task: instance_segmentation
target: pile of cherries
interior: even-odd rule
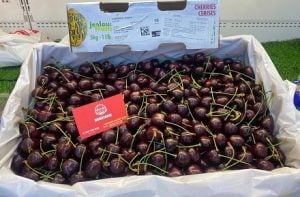
[[[254,72],[252,68],[230,58],[221,59],[199,53],[192,55],[186,54],[179,60],[169,60],[161,61],[154,59],[137,63],[132,63],[115,66],[108,62],[88,62],[81,65],[76,70],[66,66],[51,64],[44,66],[44,72],[37,78],[36,87],[32,92],[33,101],[26,110],[26,119],[21,122],[19,127],[22,139],[12,160],[11,167],[16,174],[32,179],[36,181],[41,180],[64,184],[73,184],[77,182],[113,177],[136,175],[162,175],[171,177],[217,171],[238,169],[253,168],[268,170],[284,166],[285,160],[284,154],[279,147],[280,143],[274,134],[274,121],[267,108],[267,99],[261,83],[256,85]],[[71,109],[115,95],[119,93],[123,94],[128,114],[128,120],[126,124],[117,127],[83,140],[80,137],[72,113]]]

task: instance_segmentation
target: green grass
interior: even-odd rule
[[[263,45],[277,68],[279,73],[283,79],[296,80],[300,75],[300,39],[293,40],[276,42],[269,42],[263,43]],[[6,68],[0,68],[0,93],[10,93],[14,86],[17,78],[19,74],[19,67],[10,67]]]
[[[271,42],[263,43],[263,45],[267,52],[271,58],[277,69],[282,78],[282,79],[295,80],[300,77],[300,39],[297,39],[293,40],[277,42]]]
[[[18,77],[20,71],[20,67],[17,66],[15,67],[0,68],[0,93],[10,93],[12,90]]]

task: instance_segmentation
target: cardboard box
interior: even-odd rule
[[[187,49],[212,48],[217,48],[219,41],[219,0],[190,0],[182,2],[161,2],[163,3],[152,2],[110,3],[68,3],[67,8],[70,43],[73,52],[92,52],[103,51],[103,47],[110,45],[126,45],[130,47],[132,51],[143,51],[156,49],[160,44],[167,43],[184,43]]]
[[[300,175],[300,160],[298,156],[300,152],[300,122],[296,115],[296,111],[293,102],[293,96],[285,85],[272,62],[259,42],[253,36],[236,36],[221,39],[220,48],[211,50],[187,50],[181,45],[175,45],[148,52],[136,52],[126,51],[122,49],[110,48],[104,52],[73,54],[68,46],[55,43],[48,43],[37,45],[21,67],[21,72],[15,87],[8,100],[3,113],[0,126],[0,190],[2,196],[36,196],[40,195],[47,196],[92,196],[96,195],[107,196],[182,196],[225,196],[297,196],[300,191],[299,185]],[[19,143],[20,136],[18,122],[24,118],[22,109],[27,108],[31,97],[31,92],[35,87],[35,80],[42,71],[44,65],[53,62],[52,56],[61,61],[61,64],[69,65],[76,69],[77,66],[87,61],[103,61],[108,60],[117,65],[121,63],[142,61],[154,58],[162,59],[179,58],[186,53],[192,54],[200,51],[222,58],[231,57],[241,60],[252,66],[255,71],[257,81],[263,82],[265,90],[272,92],[272,98],[269,103],[270,110],[275,119],[277,135],[282,142],[281,146],[286,154],[287,160],[286,164],[291,167],[280,168],[272,171],[265,171],[253,169],[223,171],[184,176],[173,178],[158,176],[134,176],[104,179],[77,183],[73,186],[52,184],[44,181],[35,182],[29,179],[15,175],[10,168],[10,161]]]

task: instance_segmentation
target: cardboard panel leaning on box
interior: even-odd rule
[[[132,2],[128,3],[109,4],[101,3],[71,3],[67,5],[68,22],[71,47],[73,52],[96,52],[103,51],[103,47],[109,45],[126,45],[130,47],[132,51],[140,51],[157,49],[160,44],[167,43],[184,43],[188,49],[211,48],[217,48],[219,36],[219,0],[191,0],[187,1],[163,3],[151,2],[136,3]],[[174,10],[166,10],[168,8]]]

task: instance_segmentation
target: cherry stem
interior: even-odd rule
[[[207,63],[206,61],[204,72],[202,72],[206,74],[207,66],[208,68],[208,63],[210,63],[210,58],[212,57],[208,56]]]
[[[248,104],[248,99],[245,103],[244,111],[243,116],[239,122],[235,124],[238,125],[244,120],[244,119],[246,115],[247,106]]]
[[[56,103],[60,106],[58,108],[63,114],[67,114],[68,113],[64,111],[63,107],[60,102],[59,103],[56,99]]]
[[[63,73],[58,69],[54,67],[50,66],[46,66],[43,68],[50,68],[56,71],[68,82],[70,82],[69,79],[67,79]]]
[[[246,75],[243,73],[238,71],[230,70],[232,72],[237,73],[243,75],[243,76],[248,78],[254,81],[255,81],[255,78],[249,77],[251,76]]]
[[[180,88],[180,84],[179,84],[176,82],[175,81],[176,85],[174,88],[166,90],[168,91],[166,92],[168,92],[172,91],[178,88],[179,86]],[[165,95],[167,95],[166,93]]]
[[[192,74],[191,77],[193,83],[197,88],[201,88],[201,85],[197,83]]]
[[[88,62],[93,68],[96,73],[98,73],[98,70],[97,67],[94,65],[95,64],[89,61]]]
[[[192,135],[196,135],[196,134],[189,131],[183,127],[177,124],[171,122],[165,121],[166,124],[169,124],[177,127],[191,134]]]
[[[46,157],[48,153],[56,152],[56,150],[52,149],[54,150],[45,151],[47,152],[42,153],[42,155],[46,155]]]
[[[29,165],[27,160],[25,160],[24,163],[27,167],[37,174],[41,176],[46,177],[50,179],[54,179],[52,177],[48,176],[47,175],[40,172],[33,168]]]
[[[232,111],[234,111],[236,107],[236,105],[234,105],[232,109],[229,111],[227,115],[224,119],[224,120],[228,120],[226,119],[231,115]]]
[[[173,69],[171,70],[159,79],[156,81],[156,83],[157,85],[160,81],[173,72]]]
[[[41,139],[39,144],[40,148],[41,152],[42,150],[42,155],[45,156],[45,155],[48,156],[47,154],[52,152],[56,152],[55,148],[54,150],[50,150],[46,152],[43,150],[42,144],[42,140]]]
[[[117,127],[117,131],[115,143],[117,145],[119,141],[119,127]]]
[[[126,76],[125,83],[125,89],[128,89],[128,78]]]
[[[223,73],[211,72],[204,72],[204,74],[215,75],[220,75],[225,76],[231,78],[233,77],[231,75],[227,75]]]
[[[133,138],[131,142],[130,149],[128,150],[132,150],[133,146],[133,144],[137,135],[145,128],[146,124],[142,124],[144,125],[141,125],[137,131],[133,136]]]
[[[89,76],[82,75],[78,73],[75,73],[79,76],[87,79],[94,79],[91,77],[87,77]]]
[[[235,92],[234,94],[223,92],[218,92],[220,91],[215,92],[217,91],[213,91],[214,94],[218,94],[227,95],[231,96],[234,95],[238,97],[243,97],[246,95],[244,93],[240,93],[235,95]]]
[[[236,159],[233,158],[232,160],[236,161],[236,162],[224,168],[223,170],[226,170],[240,163],[241,163],[249,165],[249,163],[243,161],[243,158],[244,160],[246,153],[245,155],[246,152],[244,147],[241,149],[243,149],[243,153],[244,153],[241,159],[240,160]]]
[[[70,122],[75,121],[73,119],[69,119],[65,117],[60,117],[54,120],[42,123],[40,124],[43,125],[39,127],[36,129],[40,129],[45,127],[54,122],[58,122],[61,121],[66,122]]]
[[[71,139],[60,127],[61,126],[59,126],[55,123],[54,122],[54,126],[61,131],[64,136],[68,139],[68,142],[70,142],[74,148],[76,147],[74,143],[73,143]]]
[[[207,129],[205,129],[208,134],[209,132],[209,135],[211,135],[215,148],[215,149],[218,153],[219,150],[216,143],[215,138],[215,137],[208,127],[207,126],[203,126]]]
[[[248,87],[252,96],[253,96],[254,102],[255,103],[256,103],[254,94],[253,93],[252,89],[245,79],[241,78],[241,79]]]
[[[81,156],[79,169],[79,173],[81,173],[82,169],[83,160],[84,154],[85,156],[86,147],[84,147],[84,150]]]
[[[253,133],[251,133],[251,136],[254,144],[256,144],[256,141]]]
[[[232,158],[232,162],[233,161],[236,161],[237,163],[231,166],[227,166],[229,167],[222,169],[225,170],[226,170],[235,165],[238,163],[246,164],[247,165],[251,165],[249,163],[245,162],[242,161],[234,158]],[[226,156],[221,154],[219,154],[219,156],[224,158],[231,159],[231,157]]]
[[[203,145],[200,143],[192,145],[177,145],[178,148],[191,148],[196,147],[200,147]]]
[[[209,78],[210,80],[212,76],[215,70],[215,69],[214,67],[210,74]]]
[[[272,91],[265,92],[264,87],[262,84],[261,86],[263,90],[262,91],[262,98],[263,102],[267,107],[268,105],[270,103],[273,96]],[[268,99],[267,97],[266,93],[271,93],[271,95]],[[267,108],[266,106],[264,113],[264,115],[265,117],[267,112]]]
[[[135,115],[133,115],[130,117],[127,118],[130,119],[137,117],[141,119],[148,120],[151,118],[146,118],[141,116]]]
[[[231,110],[232,108],[231,107],[220,104],[216,103],[211,103],[211,105],[214,105],[218,106],[229,109]]]
[[[235,88],[235,92],[229,101],[225,104],[224,108],[228,106],[233,100],[236,96],[237,94],[238,88]]]
[[[104,157],[105,157],[105,153],[110,151],[107,151],[107,150],[100,147],[99,146],[98,151],[100,150],[102,153],[99,159],[99,160],[103,161]]]
[[[175,74],[178,78],[180,82],[181,86],[181,89],[184,89],[184,87],[182,79],[180,73],[179,74],[176,70],[176,74]]]
[[[183,71],[179,71],[179,73],[176,69],[174,70],[173,68],[173,71],[177,72],[171,76],[168,81],[169,85],[171,82],[171,81],[173,78],[178,76],[178,73],[180,78],[180,73],[185,72]]]
[[[41,123],[32,117],[33,116],[27,115],[27,117],[35,122],[40,125],[43,124]]]
[[[146,152],[146,156],[147,155],[151,147],[155,136],[153,135],[151,140],[149,144],[148,145]]]
[[[211,92],[210,90],[213,102],[214,105],[216,103],[215,100],[212,88],[211,86],[210,88]]]
[[[148,75],[143,73],[142,71],[137,70],[140,74],[138,75],[142,75],[145,76],[149,78],[153,81],[155,81],[155,79],[154,79]]]
[[[211,111],[205,115],[209,116],[207,117],[219,117],[217,116],[221,117],[229,114],[230,116],[230,114],[227,109],[226,112],[216,111]]]
[[[165,160],[165,164],[164,168],[166,171],[167,167],[168,159],[167,155],[167,151],[164,151]],[[164,148],[162,149],[166,150],[166,149],[165,141],[163,135],[162,136],[162,143]]]
[[[148,163],[137,163],[139,164],[135,164],[132,166],[139,165],[148,165],[166,174],[168,174],[168,172],[163,169],[156,166],[152,164]]]
[[[64,171],[62,169],[63,162],[64,160],[63,157],[60,163],[60,171]]]
[[[152,166],[155,166],[147,162],[151,155],[158,153],[162,153],[166,155],[169,155],[175,158],[176,156],[176,155],[169,153],[166,151],[161,151],[165,149],[159,149],[161,150],[154,151],[143,156],[136,165],[140,165],[140,164],[148,166],[147,165],[154,167]],[[155,167],[155,168],[160,170],[163,171],[164,171],[164,170],[156,166]],[[143,160],[146,160],[145,164],[144,162],[143,164]]]
[[[193,115],[192,113],[189,105],[187,101],[186,104],[188,108],[190,114],[192,118],[193,122],[196,122],[196,120]]]
[[[232,149],[233,153],[231,158],[230,156],[230,160],[224,165],[227,166],[228,166],[234,158],[235,154],[235,150],[229,141],[228,143],[227,141],[228,146]]]
[[[145,95],[143,92],[143,96],[142,103],[138,112],[138,115],[140,115],[143,109],[143,106],[145,102]]]
[[[165,94],[161,94],[152,90],[150,91],[153,92],[155,95],[156,97],[156,95],[160,97],[163,101],[167,101],[166,100],[163,96],[162,98],[162,95],[167,95]]]
[[[231,116],[230,120],[232,121],[236,121],[239,117],[240,119],[241,113],[239,111],[233,110],[234,114],[235,115],[229,115]]]
[[[135,159],[142,153],[138,152],[132,159],[129,163],[129,166],[128,166],[130,170],[132,170],[134,172],[139,173],[139,171],[140,170],[134,169],[132,164]]]
[[[258,109],[256,113],[250,121],[249,121],[247,125],[249,126],[254,120],[257,116],[259,114],[261,107],[262,109],[262,104],[259,109],[259,111]]]
[[[279,162],[282,167],[284,166],[279,156],[279,155],[278,151],[273,144],[269,139],[269,138],[266,139],[269,144],[271,147],[272,156],[271,154],[270,157],[274,156]]]
[[[25,122],[21,121],[20,124],[24,125],[26,129],[27,133],[27,136],[30,137],[30,135],[29,131],[28,126]]]
[[[49,107],[48,111],[50,111],[54,102],[55,101],[57,97],[56,96],[52,96],[48,99],[50,99]]]

